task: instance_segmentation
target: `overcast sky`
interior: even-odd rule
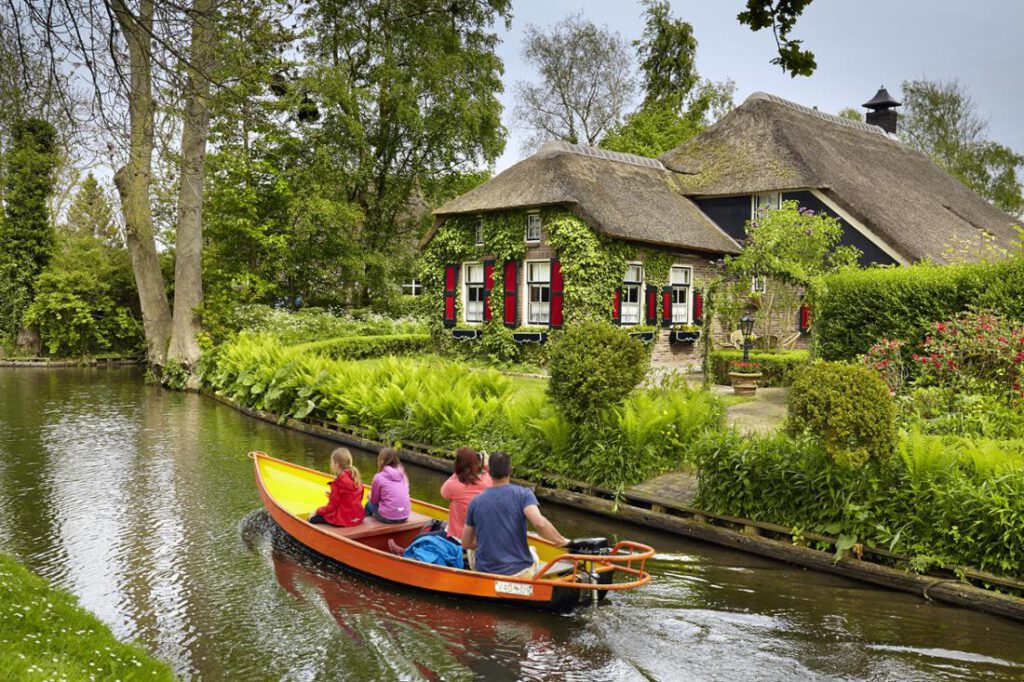
[[[753,33],[735,19],[746,4],[743,0],[671,0],[674,15],[691,23],[698,41],[697,64],[700,75],[713,80],[734,79],[737,104],[759,89],[833,114],[846,106],[858,106],[872,97],[881,84],[899,101],[901,81],[916,78],[959,79],[973,95],[980,113],[990,121],[990,138],[1024,152],[1024,0],[975,0],[966,3],[947,0],[815,0],[799,19],[793,34],[815,53],[818,66],[813,76],[791,78],[769,62],[776,53],[773,36],[767,31]],[[639,37],[643,27],[639,3],[633,0],[514,0],[512,30],[499,32],[504,40],[498,51],[505,64],[504,122],[510,133],[505,153],[496,163],[499,172],[521,159],[522,134],[512,117],[515,81],[537,79],[535,71],[521,59],[523,29],[528,23],[544,27],[556,23],[568,14],[582,10],[587,18],[618,31],[629,41]]]

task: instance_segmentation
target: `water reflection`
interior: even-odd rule
[[[660,549],[650,566],[655,580],[644,590],[613,596],[609,606],[565,616],[474,604],[401,589],[347,573],[280,536],[260,508],[246,451],[257,449],[324,470],[332,444],[257,421],[200,396],[170,393],[143,385],[138,371],[72,369],[64,371],[0,370],[0,549],[14,553],[34,570],[72,591],[123,638],[135,638],[174,666],[184,679],[221,680],[435,679],[622,680],[1007,680],[1024,678],[1024,628],[1007,621],[898,594],[554,507],[544,510],[569,535],[628,536]],[[437,502],[442,474],[409,467],[415,496]],[[373,457],[355,453],[364,475],[373,471]]]

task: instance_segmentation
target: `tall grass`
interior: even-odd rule
[[[285,346],[271,335],[243,334],[205,356],[201,370],[205,386],[247,406],[294,418],[314,417],[364,427],[380,439],[420,442],[448,449],[465,444],[489,450],[506,449],[514,454],[519,474],[551,474],[616,487],[636,483],[684,462],[688,446],[700,431],[722,427],[724,410],[714,396],[681,386],[634,392],[623,404],[607,410],[585,426],[568,422],[549,404],[542,382],[515,382],[495,370],[482,370],[440,359],[390,357],[371,361],[349,361],[329,358],[303,346]]]

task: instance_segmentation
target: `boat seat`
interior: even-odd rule
[[[390,524],[381,522],[371,516],[366,517],[362,523],[356,526],[346,527],[333,526],[325,524],[314,524],[319,528],[335,536],[353,539],[362,538],[379,535],[391,534],[414,529],[419,529],[431,522],[432,518],[424,514],[411,512],[408,520],[402,523],[396,523]]]

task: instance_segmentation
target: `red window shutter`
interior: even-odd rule
[[[550,309],[550,327],[558,329],[563,327],[563,290],[564,282],[560,266],[560,261],[557,259],[552,259],[550,265],[551,288]]]
[[[672,286],[667,286],[662,289],[662,304],[663,308],[662,323],[662,327],[670,327],[672,323]]]
[[[810,326],[811,312],[809,306],[806,304],[801,304],[799,311],[799,331],[806,334],[809,330]]]
[[[696,324],[701,324],[703,312],[703,293],[699,290],[694,290],[693,317],[693,322]]]
[[[503,268],[504,276],[503,319],[505,326],[513,328],[518,326],[518,263],[515,261],[506,261]]]
[[[621,289],[616,289],[613,296],[612,307],[612,322],[617,325],[621,324]]]
[[[646,319],[645,321],[647,325],[657,325],[657,288],[649,284],[646,288]]]
[[[444,321],[443,323],[445,327],[454,327],[456,324],[456,297],[457,275],[457,266],[453,265],[446,265],[444,279]]]
[[[492,259],[484,262],[484,306],[483,315],[485,321],[492,321],[491,294],[493,287],[493,274],[495,263]]]

